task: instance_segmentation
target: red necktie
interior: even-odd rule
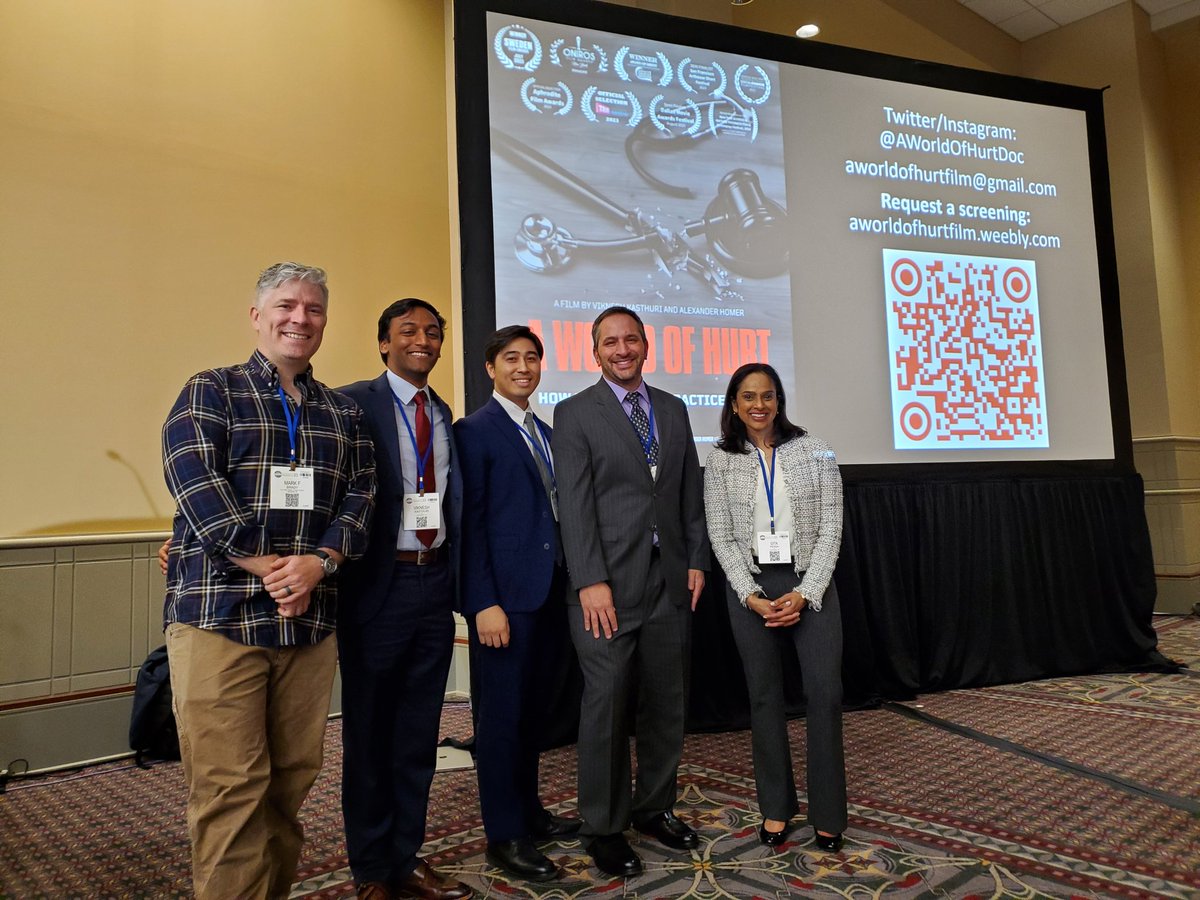
[[[423,484],[425,493],[431,493],[437,491],[434,462],[434,456],[431,446],[432,429],[430,420],[425,408],[426,397],[423,391],[419,391],[413,396],[416,405],[415,420],[418,457],[426,457],[423,475]],[[432,546],[438,534],[438,528],[416,530],[417,537],[427,548]]]

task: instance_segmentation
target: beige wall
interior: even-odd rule
[[[1151,184],[1151,149],[1146,141],[1154,118],[1143,97],[1139,44],[1135,32],[1140,24],[1133,8],[1122,5],[1030,41],[1023,50],[1023,71],[1032,77],[1094,87],[1107,87],[1104,97],[1114,215],[1114,226],[1133,432],[1137,435],[1170,434],[1170,408],[1164,371],[1166,360],[1158,298],[1160,274],[1156,265]],[[1115,123],[1130,123],[1133,127],[1114,127]]]
[[[268,263],[289,257],[328,268],[331,288],[330,324],[315,366],[319,378],[333,384],[376,375],[375,320],[386,302],[415,293],[449,309],[451,286],[443,0],[293,0],[174,2],[155,0],[6,0],[0,7],[0,261],[8,309],[0,338],[0,536],[131,531],[165,527],[172,507],[160,474],[159,427],[184,380],[197,369],[243,361],[254,347],[246,315],[257,273]],[[450,363],[434,379],[435,387],[454,396]]]
[[[1200,386],[1200,293],[1195,270],[1200,240],[1196,211],[1200,206],[1200,170],[1195,149],[1200,122],[1195,95],[1200,54],[1200,19],[1185,23],[1159,35],[1151,31],[1148,15],[1128,2],[1022,45],[1022,75],[1109,89],[1104,94],[1115,235],[1135,463],[1147,485],[1147,518],[1154,550],[1160,610],[1185,612],[1200,601]]]
[[[1181,355],[1192,363],[1190,373],[1185,370],[1172,390],[1178,398],[1182,414],[1191,416],[1186,434],[1200,435],[1200,306],[1200,96],[1200,19],[1192,19],[1160,34],[1165,65],[1166,120],[1172,146],[1173,184],[1166,186],[1174,198],[1178,212],[1184,290],[1178,303],[1171,306],[1179,310],[1178,328],[1187,339]]]

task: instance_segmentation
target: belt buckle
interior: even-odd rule
[[[429,565],[435,561],[436,553],[434,548],[429,548],[416,551],[416,565],[420,566]]]

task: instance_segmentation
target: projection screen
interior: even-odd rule
[[[555,6],[470,2],[460,15],[459,84],[461,148],[474,141],[487,150],[465,158],[465,263],[485,288],[468,292],[467,301],[489,307],[471,319],[483,325],[526,323],[541,335],[547,348],[538,402],[543,411],[596,380],[589,325],[599,310],[616,303],[636,310],[646,323],[650,351],[644,377],[687,403],[702,459],[718,433],[718,415],[730,374],[745,361],[768,361],[783,377],[791,417],[832,443],[842,465],[872,465],[1115,460],[1129,439],[1114,290],[1100,255],[1111,243],[1099,94],[823,46],[812,47],[735,29],[695,28],[684,44],[665,17],[637,14],[563,21]],[[463,90],[487,102],[463,102]]]

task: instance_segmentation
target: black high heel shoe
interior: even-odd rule
[[[837,853],[842,849],[844,841],[842,833],[831,835],[823,835],[814,827],[815,842],[818,847],[826,852]]]
[[[768,831],[763,823],[759,829],[759,837],[762,844],[766,846],[774,848],[783,844],[787,838],[788,830],[786,824],[782,830],[778,832]]]

